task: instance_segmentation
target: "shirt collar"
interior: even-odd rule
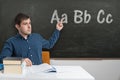
[[[19,38],[26,40],[25,38],[18,33],[17,33],[16,37]],[[28,35],[28,38],[26,39],[29,39],[31,35],[32,34]]]

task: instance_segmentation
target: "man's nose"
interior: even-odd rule
[[[31,28],[31,24],[28,24],[28,28]]]

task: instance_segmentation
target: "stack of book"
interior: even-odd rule
[[[4,73],[7,74],[22,74],[23,72],[23,68],[22,64],[23,60],[21,57],[7,57],[3,59],[4,69]]]

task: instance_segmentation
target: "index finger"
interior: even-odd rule
[[[64,18],[63,17],[60,21],[62,24],[64,19]]]

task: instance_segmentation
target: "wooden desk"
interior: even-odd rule
[[[96,79],[92,76],[80,66],[55,66],[54,64],[55,69],[56,67],[57,72],[46,73],[42,72],[38,73],[33,73],[31,72],[25,74],[27,75],[6,75],[1,73],[0,76],[0,80],[94,80]],[[28,69],[27,69],[28,71],[30,70]],[[36,66],[35,64],[34,66]]]

